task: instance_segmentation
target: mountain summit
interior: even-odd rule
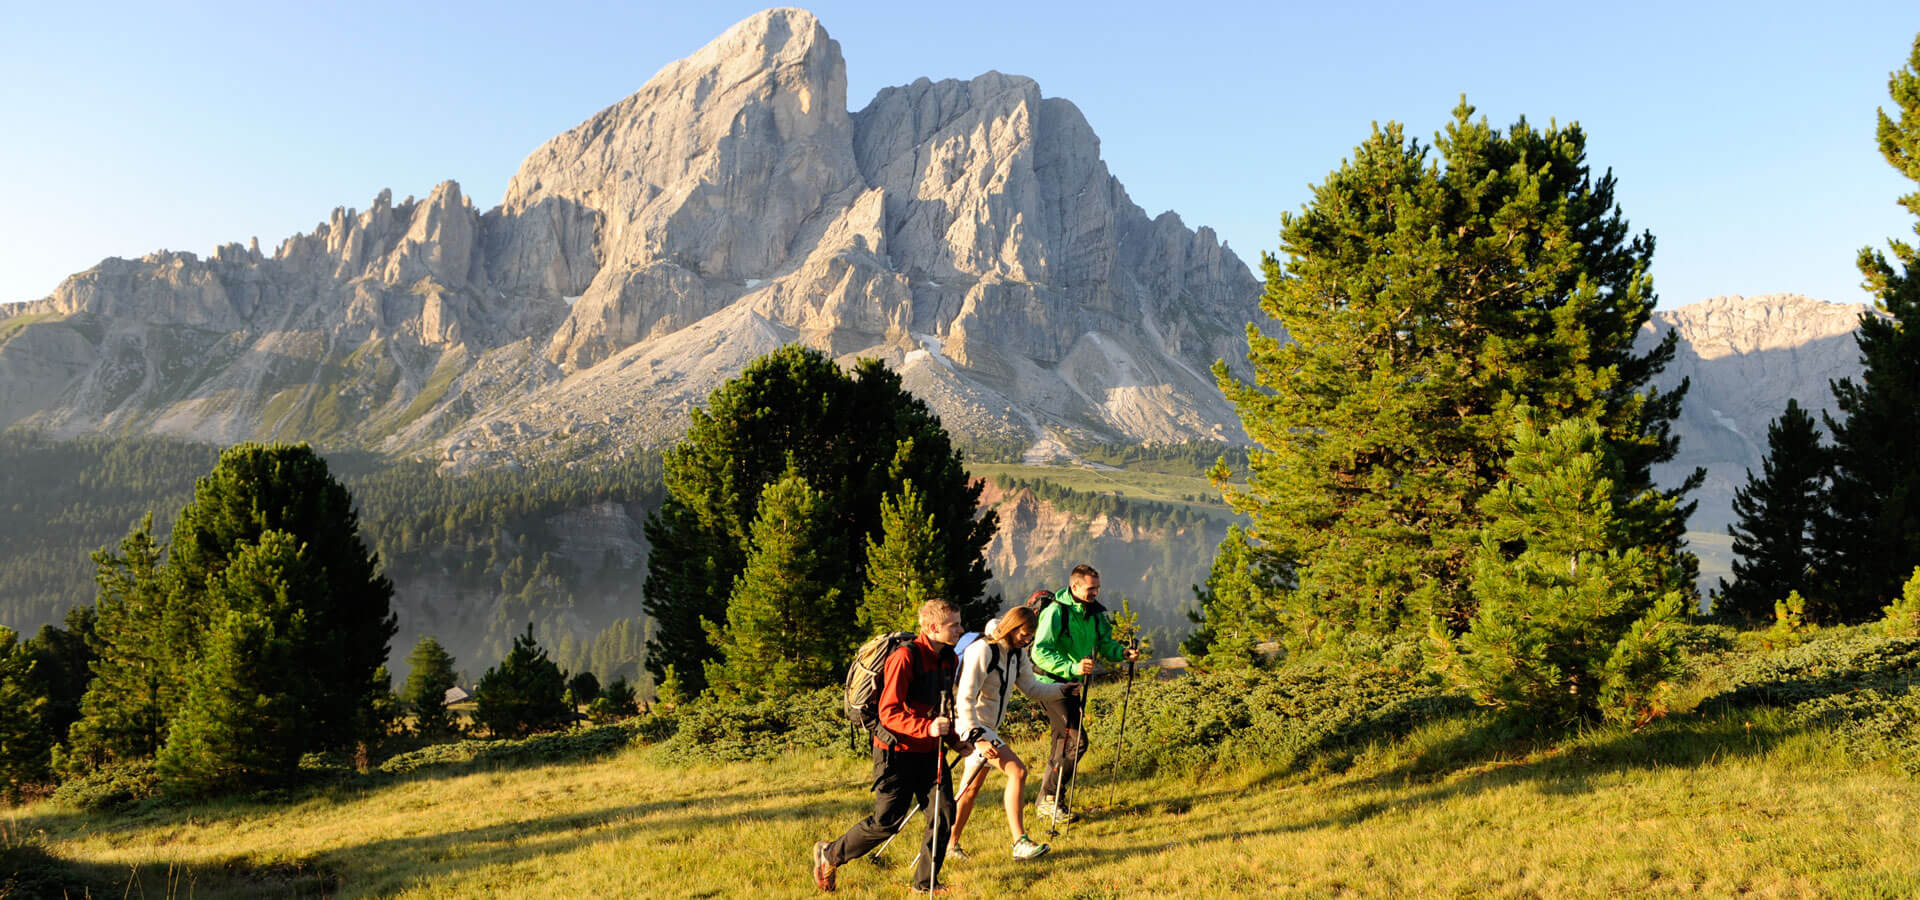
[[[841,50],[810,12],[776,8],[753,16],[525,159],[499,206],[482,214],[452,181],[396,204],[385,191],[364,212],[340,208],[312,233],[288,238],[268,257],[256,246],[224,245],[209,258],[164,251],[135,261],[112,259],[68,279],[51,297],[0,313],[0,424],[31,423],[61,434],[137,430],[224,441],[252,438],[309,439],[394,453],[430,453],[463,467],[552,452],[574,457],[669,441],[684,428],[689,408],[756,355],[797,340],[845,360],[869,354],[887,360],[956,432],[976,440],[1029,443],[1050,431],[1105,441],[1243,440],[1236,418],[1206,371],[1216,358],[1243,363],[1246,322],[1261,320],[1252,273],[1208,228],[1189,230],[1172,212],[1149,218],[1104,166],[1095,133],[1071,102],[1044,97],[1032,79],[998,74],[889,88],[849,114]]]

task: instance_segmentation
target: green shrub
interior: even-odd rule
[[[1882,634],[1889,637],[1920,638],[1920,568],[1916,568],[1912,576],[1903,587],[1902,597],[1885,608],[1880,627]]]
[[[569,732],[540,734],[517,740],[465,740],[431,745],[390,758],[379,766],[379,771],[388,774],[407,774],[426,770],[465,767],[511,766],[573,762],[605,756],[630,746],[642,732],[640,725],[630,721]]]
[[[766,759],[791,751],[831,755],[866,755],[871,745],[864,734],[854,735],[842,715],[843,688],[828,687],[782,699],[754,703],[704,701],[681,706],[673,713],[674,733],[660,744],[663,759],[678,764]]]
[[[119,810],[156,796],[158,792],[159,776],[153,759],[142,759],[103,766],[63,783],[52,795],[52,801],[84,810]]]
[[[1725,676],[1730,689],[1709,701],[1715,705],[1733,707],[1764,706],[1791,706],[1811,700],[1857,690],[1903,683],[1920,671],[1920,639],[1885,638],[1857,629],[1820,632],[1803,644],[1773,653],[1731,656]]]
[[[1403,735],[1423,721],[1471,708],[1468,697],[1448,691],[1429,678],[1385,668],[1312,666],[1287,667],[1273,672],[1200,674],[1168,683],[1136,683],[1127,722],[1129,767],[1181,771],[1216,763],[1253,762],[1294,770],[1321,758],[1340,758],[1375,741]],[[1088,731],[1101,741],[1116,735],[1119,698],[1110,695],[1105,701],[1094,698]]]
[[[1808,701],[1792,710],[1792,720],[1799,724],[1830,727],[1838,733],[1849,751],[1864,759],[1891,759],[1909,773],[1920,774],[1920,696],[1908,684],[1879,688],[1870,688]]]

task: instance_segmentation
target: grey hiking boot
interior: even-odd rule
[[[961,846],[955,845],[948,848],[946,855],[946,859],[950,861],[963,861],[968,859],[969,854]]]
[[[1050,846],[1044,843],[1035,843],[1025,835],[1023,835],[1013,843],[1012,850],[1013,859],[1022,861],[1036,859],[1049,852]]]
[[[1039,816],[1050,819],[1057,823],[1071,823],[1077,821],[1079,817],[1064,805],[1055,804],[1051,799],[1044,798],[1036,802],[1036,811]]]

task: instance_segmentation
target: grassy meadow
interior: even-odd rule
[[[1361,739],[1334,740],[1283,765],[1223,761],[1135,767],[1134,774],[1110,775],[1115,733],[1111,687],[1099,686],[1093,741],[1077,804],[1091,814],[1053,839],[1054,853],[1034,862],[1011,861],[994,776],[964,840],[974,856],[945,870],[956,896],[1072,898],[1259,896],[1337,897],[1908,897],[1920,895],[1920,784],[1899,759],[1854,754],[1843,731],[1817,726],[1788,707],[1717,702],[1735,683],[1710,675],[1688,685],[1679,711],[1638,731],[1598,727],[1549,737],[1518,730],[1487,712],[1458,706]],[[509,765],[478,763],[390,776],[366,775],[252,800],[183,806],[148,803],[118,814],[81,812],[48,800],[0,813],[0,858],[12,863],[15,896],[172,897],[809,897],[808,852],[812,842],[833,837],[869,810],[863,759],[791,749],[766,762],[688,762],[666,743],[638,743],[585,762]],[[903,837],[882,867],[854,861],[840,871],[841,896],[903,897],[913,849]],[[1181,688],[1143,683],[1134,699],[1128,757],[1162,728]],[[1775,668],[1761,689],[1807,692],[1806,668]],[[1041,756],[1041,737],[1029,727],[1015,745],[1027,760]],[[1852,660],[1892,658],[1884,648],[1837,654]],[[1830,678],[1826,697],[1848,692]]]

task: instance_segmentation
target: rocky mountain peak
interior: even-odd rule
[[[526,157],[498,207],[481,215],[451,181],[418,200],[381,193],[364,212],[341,207],[310,233],[286,239],[270,258],[234,243],[204,262],[189,255],[105,264],[72,280],[47,311],[60,322],[12,318],[0,359],[24,380],[0,394],[0,412],[61,430],[150,429],[209,438],[298,437],[440,456],[465,467],[554,452],[586,454],[676,437],[691,407],[753,357],[796,340],[843,358],[880,356],[964,438],[1028,442],[1051,430],[1105,440],[1239,439],[1238,421],[1206,371],[1215,359],[1243,360],[1245,323],[1259,318],[1253,275],[1204,228],[1195,233],[1170,213],[1149,219],[1104,165],[1092,127],[1070,101],[1046,97],[1032,79],[999,73],[887,89],[850,114],[841,50],[809,12],[780,8],[755,15]],[[78,314],[98,317],[75,331]]]

